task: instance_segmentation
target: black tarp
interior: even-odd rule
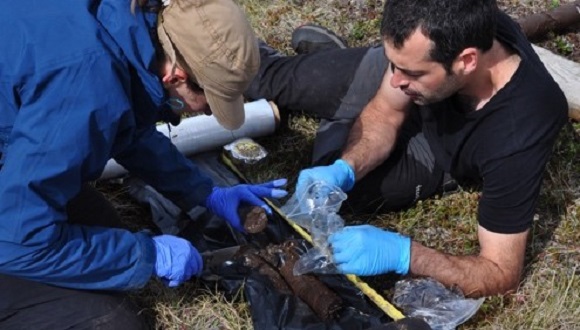
[[[344,275],[319,275],[318,278],[343,299],[343,307],[335,319],[325,322],[318,318],[308,305],[294,295],[283,294],[275,289],[268,279],[254,270],[243,266],[237,262],[229,262],[215,269],[215,276],[203,279],[209,287],[217,287],[227,294],[236,295],[242,287],[251,312],[254,328],[258,330],[285,329],[346,329],[350,330],[370,328],[393,321],[372,302],[351,282]],[[263,248],[270,244],[279,244],[289,239],[302,239],[282,217],[276,213],[270,217],[266,230],[257,234],[242,234],[230,228],[226,222],[207,212],[203,212],[181,232],[181,236],[189,239],[200,252],[212,250],[238,245],[247,245],[258,248]],[[243,182],[222,162],[218,151],[197,155],[191,159],[204,171],[210,175],[218,186],[232,186]]]

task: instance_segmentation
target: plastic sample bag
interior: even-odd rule
[[[306,251],[295,265],[294,270],[294,275],[300,275],[309,273],[328,274],[336,274],[337,270],[332,258],[332,254],[328,240],[329,236],[340,230],[344,227],[344,220],[337,214],[343,202],[347,198],[346,194],[339,188],[319,181],[313,183],[307,188],[306,193],[302,196],[293,195],[282,209],[286,216],[297,224],[309,231],[312,237],[313,244],[313,248]]]
[[[395,291],[393,299],[394,304],[401,308],[405,315],[412,317],[416,317],[425,320],[433,330],[447,330],[454,329],[474,315],[484,301],[484,298],[476,299],[465,298],[462,292],[457,288],[453,290],[449,290],[442,284],[431,278],[421,278],[417,279],[406,279],[398,281],[395,286]]]
[[[284,293],[277,289],[267,277],[256,269],[245,266],[235,260],[224,263],[216,269],[212,277],[197,279],[210,288],[216,288],[230,296],[238,296],[241,289],[250,309],[254,329],[259,330],[281,329],[290,330],[300,330],[304,329],[315,330],[362,330],[381,326],[393,321],[373,303],[352,283],[344,275],[321,275],[317,278],[343,299],[342,308],[332,320],[321,320],[308,305],[295,295]],[[279,244],[290,239],[302,239],[278,213],[269,217],[268,225],[264,231],[256,234],[243,234],[232,229],[227,222],[208,212],[193,215],[194,212],[180,212],[172,208],[169,201],[149,187],[136,181],[127,181],[133,190],[132,195],[144,202],[150,204],[153,218],[167,220],[162,222],[167,228],[173,228],[181,218],[187,218],[187,227],[180,231],[179,235],[189,240],[201,252],[239,245],[262,249],[272,244]],[[238,177],[219,161],[219,154],[206,153],[192,157],[198,167],[208,174],[217,185],[230,185],[241,183]],[[307,242],[303,242],[306,250],[312,248]]]

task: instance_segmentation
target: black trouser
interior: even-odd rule
[[[75,290],[57,287],[0,274],[0,329],[45,329],[49,330],[72,329],[113,329],[126,330],[147,329],[146,324],[138,314],[138,310],[124,293],[112,292]],[[114,227],[122,227],[119,216],[109,201],[93,187],[85,185],[79,195],[68,203],[67,210],[70,222],[78,224]]]
[[[313,165],[324,165],[329,164],[339,157],[345,144],[352,125],[362,110],[377,92],[382,81],[387,65],[383,47],[324,50],[309,54],[293,56],[281,56],[263,43],[260,46],[262,64],[259,73],[247,92],[245,96],[251,99],[264,98],[274,101],[282,111],[302,111],[322,119],[317,132],[313,153]],[[420,113],[413,110],[403,126],[394,150],[386,161],[358,182],[350,193],[345,207],[351,207],[353,211],[397,210],[411,205],[418,200],[428,198],[442,189],[444,173],[435,163],[434,156],[422,132]]]

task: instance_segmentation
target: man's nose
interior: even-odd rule
[[[409,81],[399,70],[395,69],[394,68],[390,82],[391,86],[396,89],[399,88],[403,88],[408,87],[409,83]]]

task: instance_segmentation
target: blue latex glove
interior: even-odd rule
[[[337,159],[332,165],[324,166],[320,166],[303,170],[300,172],[296,187],[296,195],[300,198],[305,195],[309,186],[316,181],[322,181],[326,183],[340,188],[346,192],[353,188],[355,181],[355,174],[351,166],[345,161],[341,159]]]
[[[161,235],[153,237],[156,253],[156,261],[154,270],[156,275],[162,279],[169,287],[175,287],[188,280],[194,275],[199,275],[203,268],[203,262],[200,254],[192,245],[189,241],[172,235]]]
[[[381,274],[391,272],[395,272],[399,274],[404,275],[409,272],[410,262],[411,238],[399,234],[391,232],[369,225],[346,227],[330,236],[329,241],[332,247],[334,260],[339,271],[344,274],[352,274],[364,276]]]
[[[287,179],[279,179],[270,182],[254,185],[243,184],[230,187],[214,187],[212,193],[207,197],[205,206],[214,214],[219,216],[228,222],[232,227],[241,232],[245,232],[240,218],[238,214],[238,209],[241,203],[262,207],[271,216],[272,210],[262,198],[281,198],[287,195],[287,191],[280,189],[275,189],[286,185]]]

